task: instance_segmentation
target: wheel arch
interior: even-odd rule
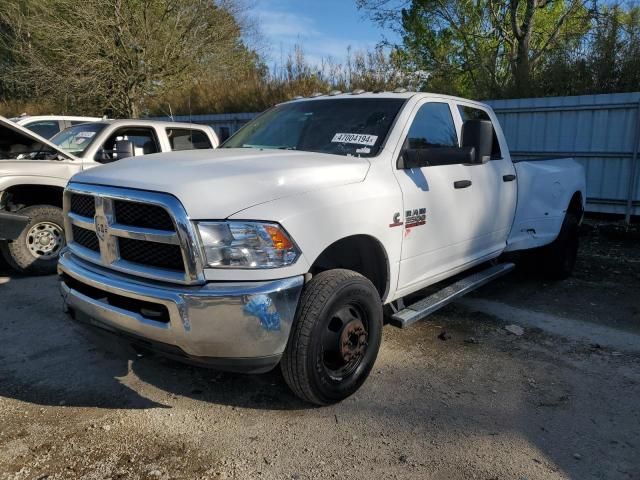
[[[50,205],[62,208],[62,203],[64,187],[58,185],[44,184],[37,184],[21,183],[5,188],[2,198],[2,206],[6,209],[7,205],[12,205],[20,208],[28,206],[41,205]]]
[[[576,191],[572,196],[569,202],[566,213],[571,214],[575,214],[579,221],[581,221],[584,214],[584,199],[583,195],[581,191]]]
[[[335,241],[326,247],[311,264],[309,272],[314,275],[327,270],[339,268],[355,271],[371,281],[378,292],[382,301],[388,295],[390,286],[390,268],[388,255],[382,243],[376,237],[366,234],[354,234]]]

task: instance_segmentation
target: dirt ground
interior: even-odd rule
[[[155,356],[138,356],[119,345],[97,345],[63,315],[55,277],[23,278],[0,271],[0,479],[314,479],[318,478],[515,479],[640,479],[640,239],[611,228],[590,224],[583,229],[580,259],[573,279],[552,284],[523,273],[513,273],[405,331],[385,326],[382,350],[370,379],[357,394],[340,404],[323,408],[310,407],[289,394],[278,372],[257,376],[225,374],[178,364]],[[504,328],[511,323],[525,328],[521,337]]]

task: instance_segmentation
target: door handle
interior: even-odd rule
[[[516,175],[512,174],[506,174],[508,175],[503,175],[503,177],[502,177],[504,182],[508,182],[513,181],[516,179]]]
[[[470,180],[460,180],[454,182],[454,187],[455,189],[459,189],[466,188],[472,185],[472,181]]]

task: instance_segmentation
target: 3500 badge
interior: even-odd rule
[[[405,228],[409,228],[424,225],[426,222],[426,208],[418,208],[420,209],[408,210],[405,213]]]
[[[408,210],[405,211],[405,222],[402,221],[400,212],[396,212],[393,217],[393,222],[388,227],[393,227],[400,226],[404,224],[405,228],[409,228],[418,226],[426,224],[426,208],[418,208],[420,209]]]

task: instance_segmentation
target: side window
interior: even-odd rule
[[[171,148],[172,151],[177,151],[197,149],[208,149],[212,148],[212,144],[204,131],[193,129],[177,129],[167,128],[166,130]]]
[[[491,120],[487,112],[483,110],[467,106],[462,105],[458,105],[458,109],[463,121],[474,119],[484,120],[491,121]],[[497,160],[502,159],[501,151],[498,139],[496,133],[495,128],[493,128],[493,139],[491,160]]]
[[[103,162],[108,162],[118,160],[118,154],[115,149],[117,140],[128,140],[133,143],[135,155],[145,155],[160,152],[159,144],[154,130],[150,128],[122,128],[113,133],[104,143],[96,155],[96,161]]]
[[[59,122],[55,120],[48,121],[40,121],[32,123],[25,125],[26,128],[46,139],[48,139],[60,132]]]
[[[409,131],[407,139],[409,148],[414,149],[420,149],[432,147],[439,147],[458,146],[458,139],[454,123],[448,103],[426,103],[420,108],[415,117]]]

